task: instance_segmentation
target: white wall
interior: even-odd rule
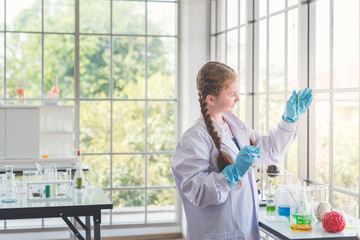
[[[196,86],[196,77],[199,70],[209,59],[210,27],[209,17],[210,9],[210,1],[204,0],[184,0],[179,1],[180,11],[179,48],[180,46],[180,67],[179,71],[180,79],[179,97],[180,101],[179,106],[180,107],[179,111],[180,115],[179,119],[180,129],[180,136],[191,126],[200,115],[200,110]],[[186,234],[186,221],[184,211],[182,211],[182,231],[185,236]]]
[[[181,134],[200,116],[200,111],[196,86],[196,77],[199,70],[209,59],[209,44],[210,39],[208,15],[209,13],[209,1],[205,0],[184,0],[180,2],[180,26],[181,26],[179,35],[180,53],[180,115],[180,120]]]

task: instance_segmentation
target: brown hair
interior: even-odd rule
[[[233,163],[232,162],[230,156],[225,153],[221,148],[222,142],[220,137],[214,126],[210,115],[207,107],[206,98],[208,95],[219,96],[222,90],[228,87],[232,79],[236,79],[237,76],[234,70],[230,67],[222,63],[218,62],[208,62],[201,68],[197,76],[197,87],[201,111],[205,124],[210,135],[216,147],[219,151],[217,162],[217,166],[220,172],[227,166]]]

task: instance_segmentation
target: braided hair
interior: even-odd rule
[[[216,147],[219,151],[219,153],[217,161],[217,165],[220,173],[227,165],[232,164],[231,157],[222,150],[222,141],[220,137],[213,124],[209,111],[207,107],[206,98],[208,95],[219,96],[222,90],[227,88],[233,80],[237,78],[235,71],[230,67],[222,63],[218,62],[208,62],[201,68],[197,76],[197,87],[200,105],[201,111],[205,124],[210,135]]]

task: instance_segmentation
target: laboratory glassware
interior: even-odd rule
[[[76,171],[74,176],[75,188],[80,189],[84,188],[86,184],[84,174],[82,167],[81,157],[81,153],[80,150],[77,150],[77,164]]]
[[[11,165],[7,165],[9,166],[5,166],[5,179],[3,185],[5,195],[3,199],[2,198],[2,202],[7,203],[17,202],[19,199],[19,194],[16,183],[13,171],[13,166]]]

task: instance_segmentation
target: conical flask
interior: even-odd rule
[[[3,184],[5,195],[4,199],[2,199],[2,202],[7,203],[15,202],[19,200],[19,195],[15,180],[13,172],[13,166],[5,166],[6,175],[4,184]]]

